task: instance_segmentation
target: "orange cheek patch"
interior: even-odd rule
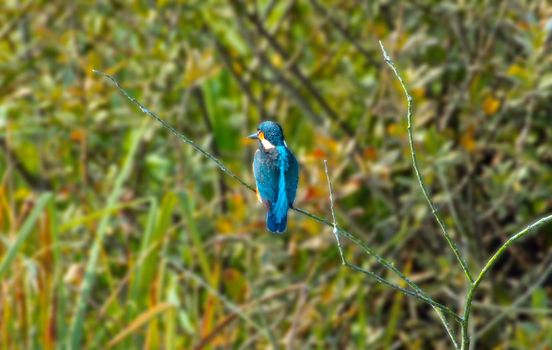
[[[266,150],[273,149],[274,147],[274,145],[269,142],[265,137],[263,132],[260,131],[258,134],[258,137],[262,144],[264,149]]]

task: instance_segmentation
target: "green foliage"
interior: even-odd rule
[[[113,74],[132,95],[224,162],[232,172],[252,183],[251,159],[255,146],[244,139],[263,118],[274,118],[283,125],[287,141],[302,164],[297,206],[330,219],[329,200],[322,160],[327,158],[332,178],[337,221],[408,275],[441,304],[455,305],[465,298],[464,275],[431,216],[410,165],[403,93],[382,58],[377,42],[381,38],[414,96],[415,140],[421,169],[436,205],[472,271],[478,271],[508,236],[552,210],[552,168],[550,7],[543,1],[463,2],[441,1],[393,2],[383,1],[255,1],[115,2],[7,1],[0,3],[0,341],[0,349],[37,348],[107,348],[256,348],[275,346],[295,348],[450,348],[449,342],[436,314],[425,304],[381,286],[365,276],[342,267],[331,230],[292,211],[287,234],[281,237],[264,232],[264,212],[253,194],[220,172],[213,164],[142,114],[92,69]],[[481,283],[471,317],[476,348],[544,348],[552,342],[550,268],[550,224],[504,255]],[[359,247],[343,242],[346,259],[399,285],[401,281],[375,263]],[[124,172],[121,160],[133,159]]]

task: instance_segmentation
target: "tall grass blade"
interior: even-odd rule
[[[120,332],[108,343],[107,348],[111,348],[112,347],[150,321],[159,314],[168,310],[175,307],[173,304],[167,303],[161,303],[156,305],[144,312],[140,315],[132,322]]]
[[[18,233],[15,242],[9,248],[7,253],[2,260],[0,264],[0,279],[2,279],[4,275],[8,270],[21,247],[31,233],[36,221],[46,205],[53,195],[50,193],[43,193],[39,198],[36,204],[31,213],[27,218]]]
[[[144,277],[144,261],[151,251],[150,249],[153,232],[155,227],[156,219],[158,215],[158,202],[156,197],[150,198],[150,203],[148,215],[144,232],[142,236],[142,239],[139,257],[136,263],[135,274],[134,278],[131,280],[130,289],[130,300],[134,301],[141,300],[140,291]]]
[[[95,277],[94,275],[100,251],[109,222],[110,215],[106,214],[101,219],[93,245],[91,249],[81,289],[69,334],[69,349],[80,349],[81,345],[82,331],[87,304],[94,282]],[[107,201],[108,214],[111,208],[116,205],[122,190],[123,184],[128,177],[133,163],[134,156],[138,147],[139,141],[144,131],[143,127],[138,131],[132,132],[130,139],[130,147],[121,171],[117,177],[112,191]]]

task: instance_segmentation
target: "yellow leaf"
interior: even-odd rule
[[[517,79],[524,80],[530,79],[531,75],[529,71],[524,67],[517,64],[510,65],[507,71],[507,75],[509,76]]]
[[[414,100],[418,100],[418,101],[424,98],[426,94],[426,92],[425,88],[421,87],[416,87],[412,89],[412,93]]]
[[[159,314],[169,309],[174,308],[174,305],[169,303],[161,303],[154,306],[140,315],[134,320],[126,327],[120,332],[109,342],[107,347],[110,348],[112,347],[131,334],[147,323]]]
[[[389,124],[386,129],[387,129],[387,133],[391,136],[398,136],[400,133],[400,126],[396,123],[391,123],[393,124]]]
[[[483,103],[483,107],[484,113],[488,116],[494,115],[498,110],[501,104],[499,100],[494,97],[490,95],[488,95],[485,99]]]
[[[460,142],[463,147],[469,152],[473,152],[476,148],[476,145],[474,137],[474,128],[475,127],[471,126],[462,134]]]
[[[26,198],[30,197],[32,193],[31,192],[28,188],[20,188],[16,191],[14,196],[17,201],[26,199]]]
[[[274,66],[281,68],[283,66],[283,62],[282,57],[278,54],[273,54],[271,59]]]
[[[229,219],[224,217],[219,217],[221,218],[218,218],[216,223],[217,231],[221,233],[231,233],[235,232],[235,229],[233,223]]]

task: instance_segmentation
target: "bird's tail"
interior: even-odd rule
[[[282,217],[278,220],[277,216],[270,210],[268,210],[266,220],[266,226],[269,231],[273,233],[284,233],[287,227],[287,213]]]
[[[287,227],[287,212],[290,206],[289,205],[286,190],[286,182],[285,171],[287,167],[289,153],[285,146],[278,146],[277,149],[279,153],[279,168],[280,168],[277,199],[275,203],[270,205],[267,215],[266,221],[267,229],[274,233],[281,233],[285,231]]]

